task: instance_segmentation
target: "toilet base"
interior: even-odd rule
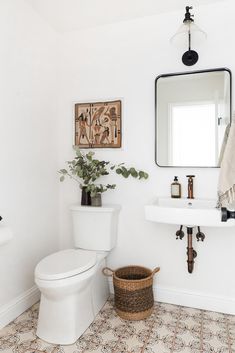
[[[72,344],[81,336],[94,319],[94,314],[92,306],[92,301],[91,278],[84,282],[83,288],[80,287],[76,292],[64,295],[64,296],[54,292],[54,290],[49,293],[43,293],[43,289],[42,291],[39,312],[38,325],[36,333],[38,337],[50,343],[67,345]]]
[[[86,330],[93,321],[95,317],[107,300],[109,295],[108,284],[106,279],[102,274],[102,269],[105,265],[105,259],[102,259],[99,263],[90,270],[76,276],[61,280],[51,281],[47,281],[35,279],[36,283],[41,291],[41,298],[37,330],[36,335],[45,341],[54,344],[69,345],[74,343]]]
[[[108,278],[103,275],[102,270],[106,265],[106,259],[101,257],[103,255],[100,255],[101,258],[98,265],[96,274],[93,278],[92,291],[92,299],[94,315],[96,316],[101,309],[105,304],[110,294],[109,289],[108,280],[106,279]]]

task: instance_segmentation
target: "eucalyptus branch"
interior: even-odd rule
[[[79,180],[65,170],[63,169],[58,172],[63,175],[60,177],[60,180],[61,182],[65,180],[65,176],[67,175],[68,176],[72,179],[74,180],[81,186],[82,184]]]
[[[68,169],[62,169],[58,171],[61,175],[60,180],[62,183],[67,175],[68,176],[78,182],[81,188],[85,188],[86,191],[91,193],[91,196],[95,196],[97,193],[101,193],[105,192],[109,189],[115,189],[116,185],[114,184],[108,184],[106,185],[94,183],[103,176],[108,175],[113,171],[125,178],[131,177],[139,179],[148,179],[148,174],[141,170],[137,170],[133,167],[129,168],[125,167],[125,163],[116,164],[112,164],[108,161],[99,160],[94,158],[95,153],[93,152],[84,153],[78,148],[76,148],[76,154],[75,158],[71,161],[67,161]]]

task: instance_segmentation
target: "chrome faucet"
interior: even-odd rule
[[[186,198],[190,199],[194,199],[193,190],[193,178],[196,176],[194,175],[189,175],[185,176],[188,178],[188,197]]]

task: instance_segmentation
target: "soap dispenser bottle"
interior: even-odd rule
[[[181,198],[181,185],[178,181],[178,177],[176,176],[175,175],[174,180],[171,185],[171,198]]]

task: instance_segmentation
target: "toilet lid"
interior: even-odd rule
[[[70,277],[86,271],[95,265],[96,261],[96,254],[94,251],[82,250],[71,249],[67,249],[62,251],[57,252],[50,255],[41,260],[36,267],[35,271],[35,275],[38,279],[51,280],[61,279]]]

